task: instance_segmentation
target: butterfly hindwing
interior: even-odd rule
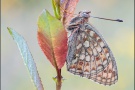
[[[75,30],[77,31],[72,35],[69,37],[68,44],[67,64],[67,68],[69,72],[73,73],[73,74],[88,78],[89,79],[93,80],[96,82],[101,83],[99,84],[109,85],[113,84],[118,80],[117,69],[116,65],[115,60],[110,49],[105,41],[98,31],[90,24],[87,23],[80,26],[80,25],[74,26],[76,27],[78,26],[78,28],[73,28],[73,32]],[[77,29],[79,30],[76,30]]]

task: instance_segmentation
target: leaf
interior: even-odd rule
[[[9,28],[7,28],[10,34],[13,38],[15,42],[16,42],[22,57],[24,61],[24,63],[28,69],[28,70],[35,85],[37,89],[38,90],[44,90],[41,80],[38,73],[36,65],[30,52],[26,42],[23,37],[16,32],[12,29],[8,27]]]
[[[67,49],[67,33],[62,24],[59,20],[52,16],[51,16],[49,12],[45,10],[44,9],[42,13],[39,17],[38,22],[38,41],[41,48],[44,53],[54,67],[60,69],[62,68],[64,64],[66,59]]]
[[[64,26],[67,25],[73,16],[76,6],[79,0],[61,0],[60,3],[61,10],[59,11],[61,11],[62,19]]]
[[[60,10],[60,0],[52,0],[53,10],[54,8],[54,13],[56,17],[56,18],[60,20],[61,19]]]

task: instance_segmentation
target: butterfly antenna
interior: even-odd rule
[[[98,17],[91,16],[89,17],[96,18],[106,20],[115,21],[119,22],[123,22],[123,20],[117,19],[110,19]]]

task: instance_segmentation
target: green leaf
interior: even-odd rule
[[[60,0],[52,0],[53,10],[54,8],[55,17],[60,20],[61,19],[60,10]]]
[[[38,73],[36,65],[30,51],[29,50],[29,49],[26,42],[21,35],[20,35],[12,29],[8,27],[9,28],[7,28],[10,34],[13,38],[15,42],[16,42],[22,57],[24,61],[24,63],[28,69],[28,70],[35,85],[37,89],[38,90],[44,90],[41,80]]]

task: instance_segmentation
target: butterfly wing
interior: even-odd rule
[[[101,84],[107,85],[111,85],[115,83],[118,79],[117,69],[115,59],[110,49],[105,41],[98,31],[91,25],[89,24],[84,24],[86,25],[78,26],[78,31],[72,35],[69,39],[68,44],[67,64],[67,67],[68,71],[76,75],[81,75],[79,76],[85,77]]]

